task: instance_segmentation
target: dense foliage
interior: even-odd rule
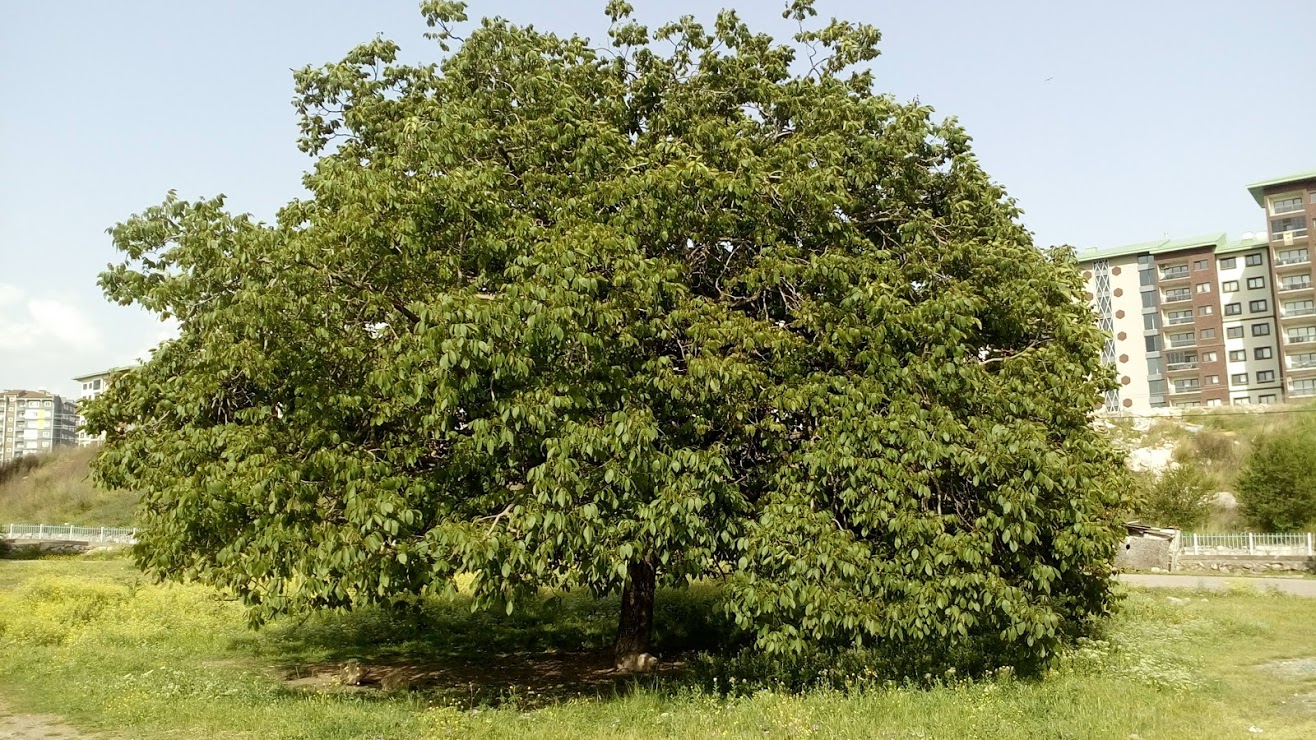
[[[1192,529],[1205,523],[1209,516],[1218,486],[1215,478],[1196,464],[1181,464],[1176,467],[1154,474],[1142,475],[1139,481],[1134,516],[1143,522],[1153,526]]]
[[[1238,480],[1238,497],[1242,513],[1255,525],[1269,532],[1288,532],[1302,530],[1316,524],[1316,422],[1305,421],[1288,430],[1263,434],[1254,442],[1253,449]]]
[[[538,586],[624,591],[618,654],[647,649],[654,583],[729,574],[728,611],[768,652],[878,641],[935,655],[972,648],[999,664],[1042,659],[1066,633],[1108,609],[1119,457],[1088,421],[1110,381],[1071,252],[1036,249],[1006,194],[981,170],[957,122],[873,91],[877,30],[837,20],[813,29],[811,2],[796,0],[785,14],[801,24],[794,44],[779,44],[724,10],[710,30],[686,18],[651,31],[633,20],[626,2],[610,2],[612,48],[486,18],[438,66],[399,65],[394,43],[375,39],[328,66],[295,74],[304,150],[317,158],[305,181],[310,197],[287,204],[274,225],[227,213],[220,198],[190,202],[172,196],[111,230],[126,259],[101,277],[108,297],[179,319],[182,332],[90,406],[90,427],[109,435],[98,476],[144,494],[141,566],[164,577],[195,577],[241,595],[256,618],[313,608],[407,603],[472,572],[478,605],[512,609]],[[422,10],[445,51],[465,18],[460,3],[426,2]]]

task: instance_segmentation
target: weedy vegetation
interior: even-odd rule
[[[80,729],[130,737],[393,738],[585,738],[728,737],[1017,738],[1240,737],[1256,726],[1268,737],[1305,738],[1316,735],[1316,678],[1301,666],[1316,665],[1316,601],[1244,591],[1216,594],[1130,592],[1103,633],[1072,646],[1043,676],[1026,680],[1005,669],[973,680],[952,672],[894,681],[888,654],[858,651],[778,661],[743,652],[733,623],[707,619],[723,590],[714,583],[663,595],[656,645],[672,670],[642,677],[593,676],[579,670],[591,652],[607,656],[617,604],[582,594],[545,594],[511,615],[471,611],[469,594],[435,598],[409,614],[376,609],[276,620],[258,632],[248,628],[241,606],[200,585],[148,585],[127,562],[68,559],[0,562],[0,690],[14,711],[59,714]],[[351,660],[368,672],[407,671],[414,681],[347,686],[334,677]]]

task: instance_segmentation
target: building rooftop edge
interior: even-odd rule
[[[1308,180],[1316,180],[1316,170],[1308,171],[1251,183],[1247,187],[1248,191],[1254,198],[1258,205],[1264,206],[1263,197],[1263,191],[1269,187]]]
[[[136,366],[120,366],[101,371],[73,377],[72,380],[80,382],[91,379],[108,375],[113,373],[126,371],[131,369]]]

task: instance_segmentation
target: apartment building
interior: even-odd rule
[[[73,378],[74,381],[80,383],[81,389],[79,405],[96,397],[110,386],[115,376],[129,369],[128,367],[119,367]],[[77,420],[77,428],[76,443],[80,446],[85,446],[102,441],[104,435],[88,435],[85,430],[85,418],[79,413]]]
[[[1109,334],[1102,358],[1116,368],[1119,388],[1106,396],[1103,407],[1109,412],[1135,412],[1158,408],[1276,403],[1316,395],[1316,317],[1306,227],[1316,215],[1316,176],[1315,172],[1253,184],[1249,189],[1268,214],[1267,232],[1231,240],[1224,234],[1154,241],[1114,248],[1080,252],[1079,259],[1100,326]]]
[[[1298,175],[1254,183],[1247,190],[1264,210],[1267,221],[1267,235],[1273,258],[1273,279],[1280,338],[1278,349],[1286,399],[1316,398],[1316,288],[1313,284],[1310,229],[1316,218],[1316,170]]]
[[[9,390],[0,392],[0,464],[24,455],[47,452],[55,448],[75,444],[76,438],[77,415],[74,401],[43,391]]]

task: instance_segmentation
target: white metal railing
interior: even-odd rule
[[[1288,318],[1306,316],[1316,314],[1316,307],[1308,307],[1310,308],[1290,309],[1286,309],[1282,310],[1281,315],[1284,318]]]
[[[1311,556],[1316,555],[1316,533],[1294,533],[1278,534],[1244,533],[1210,534],[1182,533],[1182,552],[1197,555],[1284,555]]]
[[[49,540],[116,543],[131,544],[136,542],[137,528],[90,527],[67,525],[33,524],[18,524],[12,523],[4,526],[0,531],[7,540]]]
[[[1166,368],[1169,371],[1190,370],[1198,368],[1198,363],[1194,361],[1192,362],[1167,363]]]
[[[1279,288],[1279,292],[1286,292],[1311,289],[1312,285],[1312,281],[1297,281],[1285,282],[1281,281]]]
[[[1290,265],[1295,265],[1308,264],[1310,260],[1309,256],[1304,256],[1300,257],[1278,258],[1274,261],[1275,266],[1280,267]]]

